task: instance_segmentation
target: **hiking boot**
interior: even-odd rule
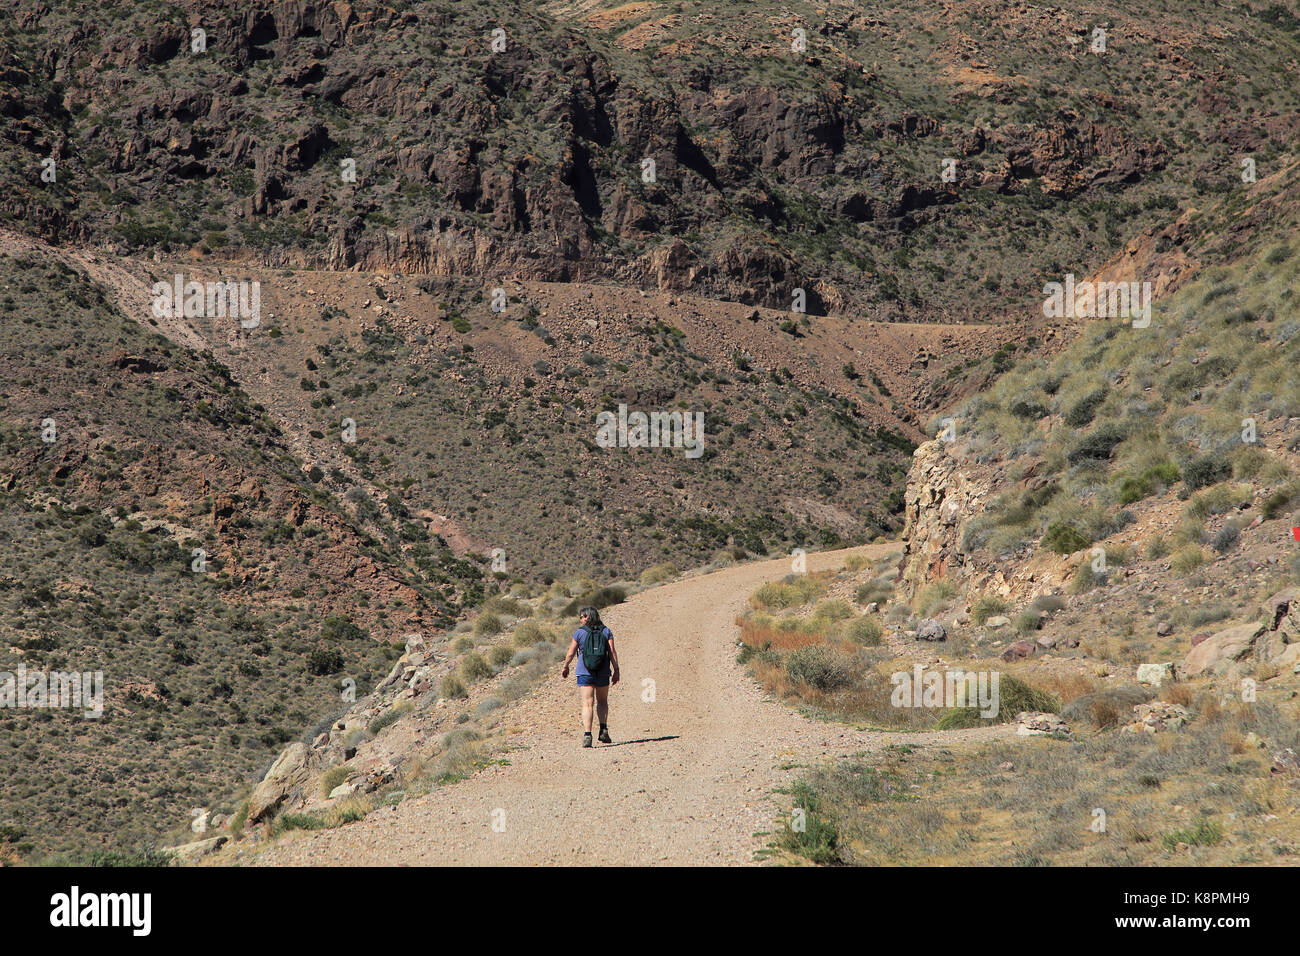
[[[598,740],[603,743],[607,744],[612,743],[607,727],[602,726],[599,731]]]
[[[591,732],[585,732],[583,736],[582,747],[587,748],[591,748],[593,745]]]

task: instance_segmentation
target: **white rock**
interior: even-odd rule
[[[1139,683],[1158,686],[1166,679],[1173,680],[1176,676],[1175,665],[1171,662],[1163,663],[1146,663],[1138,666],[1136,678]]]

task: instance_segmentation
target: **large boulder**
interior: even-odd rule
[[[290,795],[299,790],[306,784],[310,776],[309,751],[306,745],[300,742],[295,742],[287,747],[274,762],[263,779],[254,790],[250,798],[247,819],[249,824],[256,824],[274,812]]]
[[[920,622],[916,634],[916,639],[921,640],[937,642],[946,640],[946,630],[942,624],[938,620],[932,619],[927,619]]]
[[[187,864],[195,862],[203,857],[216,852],[229,838],[224,835],[166,848],[166,852],[171,854],[180,864]]]
[[[1166,680],[1174,680],[1176,676],[1175,666],[1171,661],[1162,663],[1147,663],[1137,666],[1136,678],[1139,683],[1159,686]]]
[[[1266,624],[1259,622],[1252,622],[1224,629],[1194,647],[1185,658],[1181,671],[1185,677],[1197,677],[1205,674],[1220,675],[1227,671],[1232,665],[1248,656],[1252,651],[1256,641],[1266,630]]]

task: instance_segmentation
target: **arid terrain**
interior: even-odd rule
[[[1300,845],[1300,445],[1300,199],[1300,16],[1287,4],[1105,4],[660,2],[116,3],[89,20],[77,3],[0,0],[0,864],[702,864],[1293,865]],[[579,748],[575,688],[557,676],[580,606],[602,607],[626,657],[609,746]],[[954,699],[900,701],[900,675],[1001,679],[996,715]],[[16,672],[52,682],[71,672],[103,676],[102,714],[14,693]],[[618,824],[598,840],[570,840],[565,826],[590,797]]]

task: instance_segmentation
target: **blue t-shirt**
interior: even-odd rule
[[[581,644],[586,630],[583,626],[573,632],[572,641],[578,645],[578,652],[575,657],[576,663],[575,676],[585,677],[592,676],[586,667],[581,648]],[[603,627],[602,633],[607,645],[612,639],[612,633],[608,627]],[[605,665],[602,669],[602,673],[609,670],[611,666],[610,659],[607,655]]]

